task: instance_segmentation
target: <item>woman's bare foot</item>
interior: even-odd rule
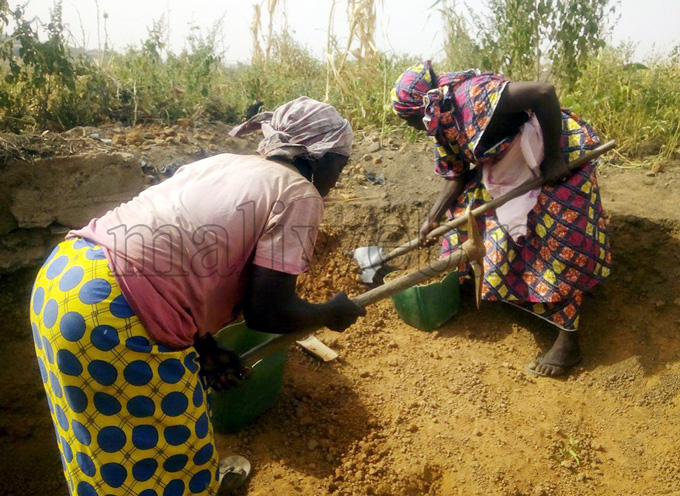
[[[573,366],[580,362],[581,356],[578,340],[578,336],[576,331],[560,331],[558,337],[550,350],[543,356],[536,359],[527,366],[528,371],[534,374],[549,377],[557,377],[567,374]]]

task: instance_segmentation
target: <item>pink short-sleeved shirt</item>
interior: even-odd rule
[[[244,294],[251,264],[291,274],[300,274],[308,269],[324,208],[323,201],[316,188],[293,167],[254,156],[222,154],[184,166],[171,178],[146,190],[130,201],[93,220],[84,228],[69,232],[68,237],[79,236],[102,246],[121,290],[151,336],[159,342],[174,349],[193,345],[197,336],[215,332],[233,319]]]

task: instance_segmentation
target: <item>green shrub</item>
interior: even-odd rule
[[[663,157],[669,157],[677,150],[680,131],[680,62],[676,56],[658,57],[645,65],[633,62],[633,46],[623,45],[617,48],[607,48],[587,64],[573,90],[560,96],[562,103],[580,113],[596,127],[606,138],[615,138],[622,152],[635,156],[661,153]]]
[[[184,117],[236,122],[242,119],[245,108],[258,99],[269,109],[302,95],[330,102],[358,128],[376,128],[387,134],[398,128],[410,136],[402,121],[393,116],[389,98],[393,82],[404,69],[416,62],[413,58],[373,53],[362,59],[342,61],[342,54],[336,54],[330,66],[318,59],[288,33],[272,36],[268,54],[249,64],[226,65],[218,45],[222,28],[221,20],[205,32],[193,27],[185,50],[175,54],[165,46],[167,25],[163,18],[154,22],[141,45],[118,52],[108,50],[94,55],[74,54],[64,36],[60,0],[54,3],[43,41],[33,24],[25,19],[22,6],[11,12],[5,0],[0,1],[0,128],[16,131],[27,129],[65,129],[78,125],[96,125],[109,119],[129,125],[151,121],[168,124]],[[607,138],[616,138],[623,153],[636,157],[655,153],[666,159],[676,153],[680,144],[680,54],[677,49],[665,56],[659,56],[644,65],[634,63],[632,46],[601,48],[609,26],[605,22],[610,0],[488,0],[489,15],[473,14],[474,28],[460,15],[453,0],[434,2],[446,25],[445,60],[437,63],[441,70],[459,70],[471,67],[501,71],[516,79],[550,79],[558,85],[562,104],[580,113]],[[338,75],[330,68],[343,66]]]

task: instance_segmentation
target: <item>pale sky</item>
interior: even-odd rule
[[[169,21],[171,49],[180,50],[192,24],[207,29],[219,18],[224,16],[224,38],[225,58],[228,62],[249,61],[253,41],[249,32],[255,0],[98,0],[99,12],[108,14],[108,38],[115,49],[122,49],[129,45],[139,45],[152,21],[164,15]],[[378,15],[377,45],[380,49],[387,52],[406,53],[434,59],[441,55],[443,25],[436,12],[429,9],[436,0],[383,0]],[[643,59],[656,50],[664,52],[680,41],[677,24],[680,14],[680,0],[621,0],[619,11],[620,19],[613,33],[613,42],[630,41],[637,43],[636,58]],[[325,54],[329,13],[334,0],[278,0],[284,5],[285,21],[280,6],[274,19],[275,32],[287,25],[296,40],[309,47],[316,56]],[[96,0],[63,0],[64,20],[73,35],[75,44],[82,47],[84,38],[87,48],[98,48],[97,9]],[[336,0],[334,34],[342,43],[347,39],[346,0]],[[28,0],[27,14],[48,21],[52,0]],[[457,1],[463,12],[466,4],[478,11],[486,2],[482,0]],[[102,20],[99,27],[99,40],[104,43],[104,28]],[[26,1],[9,0],[11,8]],[[267,18],[265,13],[262,27],[266,29]],[[265,0],[263,10],[267,9]]]

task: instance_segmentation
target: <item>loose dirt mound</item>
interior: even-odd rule
[[[359,276],[359,269],[342,250],[341,239],[341,234],[333,230],[320,230],[315,247],[312,266],[308,272],[303,274],[298,277],[297,293],[303,298],[315,303],[323,302],[333,297],[336,293],[343,291],[351,297],[356,295],[365,290]]]
[[[371,307],[367,316],[342,335],[323,330],[317,335],[341,354],[339,360],[323,365],[296,350],[291,353],[281,398],[273,409],[241,433],[217,438],[221,454],[242,453],[250,457],[256,470],[244,494],[445,495],[641,495],[672,494],[680,488],[680,339],[680,231],[676,168],[651,177],[640,171],[604,166],[601,183],[613,243],[615,269],[610,279],[586,300],[582,320],[584,362],[568,380],[537,379],[525,372],[526,363],[550,346],[556,331],[529,315],[500,303],[486,303],[476,312],[470,292],[465,293],[460,314],[435,333],[423,333],[401,323],[388,301]],[[319,302],[344,289],[350,296],[363,290],[345,251],[379,239],[394,244],[414,233],[439,183],[429,180],[431,164],[420,143],[388,143],[383,147],[369,137],[359,144],[351,167],[327,212],[325,233],[320,234],[313,271],[299,278],[299,292]],[[0,358],[4,364],[0,371],[0,450],[4,455],[0,467],[0,494],[43,495],[66,494],[51,423],[32,349],[27,307],[33,268],[0,278]],[[385,175],[385,185],[373,185],[365,179],[365,171]],[[404,263],[410,265],[428,258],[424,255]]]

